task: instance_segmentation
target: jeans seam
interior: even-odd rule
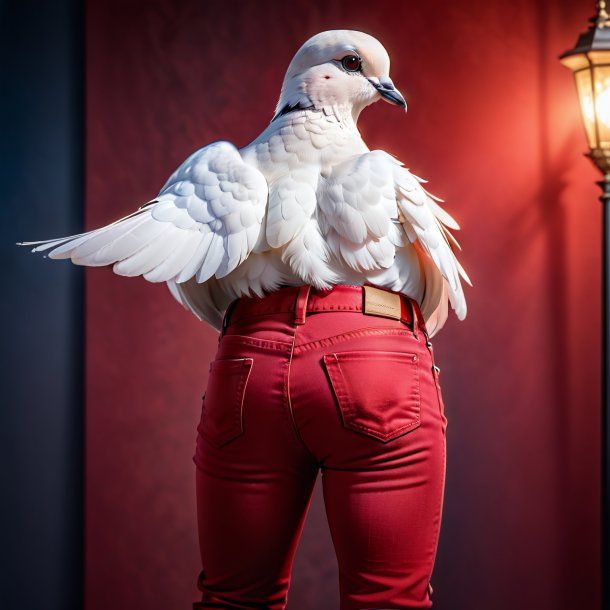
[[[432,344],[427,334],[426,335],[426,346],[430,355],[432,366],[432,374],[434,382],[436,392],[438,407],[439,414],[441,418],[441,425],[443,430],[443,434],[445,434],[446,422],[445,424],[446,418],[445,413],[444,404],[441,393],[440,383],[437,372],[435,368],[435,362]]]
[[[438,524],[436,530],[436,538],[435,548],[433,556],[433,560],[428,579],[428,583],[430,583],[434,570],[438,550],[443,511],[445,493],[446,477],[446,463],[447,459],[446,434],[443,421],[441,419],[441,428],[443,455],[443,471],[441,485],[441,490],[440,499],[438,507]],[[428,333],[425,331],[426,346],[430,355],[432,363],[432,373],[437,397],[439,413],[442,417],[441,405],[440,386],[434,368],[435,363],[432,345]]]
[[[285,404],[288,410],[292,424],[292,428],[298,440],[309,456],[314,460],[317,465],[319,461],[306,444],[299,431],[292,405],[292,398],[290,394],[290,376],[295,349],[294,342],[295,344],[298,327],[295,326],[294,331],[292,348],[290,351],[288,362],[288,368],[285,386]]]
[[[230,334],[223,337],[223,342],[230,343],[232,338],[233,338],[239,343],[270,350],[284,351],[286,352],[292,349],[292,342],[258,338],[259,337],[249,337],[245,335]]]
[[[398,329],[371,327],[366,327],[360,329],[349,331],[321,339],[314,340],[306,343],[294,346],[294,352],[308,351],[323,347],[330,347],[339,342],[360,336],[373,335],[402,335],[413,336],[411,329]]]
[[[446,435],[442,432],[443,440],[442,446],[443,448],[443,472],[441,484],[441,491],[438,512],[438,524],[436,528],[435,543],[435,547],[432,564],[428,578],[428,582],[430,582],[434,571],[439,544],[440,533],[442,521],[444,500],[445,495],[446,473]]]

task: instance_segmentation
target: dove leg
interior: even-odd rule
[[[250,609],[283,610],[286,606],[293,561],[319,470],[319,464],[305,448],[295,432],[287,402],[287,381],[290,358],[292,326],[282,334],[275,330],[274,341],[267,340],[269,333],[263,331],[262,337],[224,336],[216,358],[211,366],[207,389],[204,397],[195,453],[197,513],[202,569],[197,583],[202,599],[193,607],[203,609]]]
[[[446,442],[443,419],[430,375],[421,375],[421,405],[420,424],[413,430],[383,443],[358,432],[326,461],[322,468],[322,482],[326,512],[339,566],[340,610],[401,609],[426,609],[432,606],[430,579],[432,574],[439,538],[445,482]]]
[[[391,465],[353,470],[334,470],[326,467],[322,472],[324,496],[329,524],[339,564],[340,610],[401,609],[423,609],[432,607],[430,582],[436,552],[441,514],[443,474],[443,456],[439,454],[419,462],[416,457],[411,465],[396,468]]]
[[[259,483],[214,477],[197,469],[196,480],[200,547],[203,567],[198,578],[198,588],[202,594],[201,602],[193,607],[200,609],[255,609],[283,610],[286,606],[294,556],[309,505],[317,471],[310,470],[307,475],[293,476],[287,472],[269,471]]]
[[[295,349],[291,382],[292,403],[300,433],[305,443],[320,460],[325,507],[339,568],[340,610],[427,609],[432,606],[430,579],[433,569],[439,537],[445,480],[446,448],[446,421],[431,347],[421,331],[416,335],[407,327],[390,327],[385,319],[346,313],[313,313],[299,332],[302,340]]]

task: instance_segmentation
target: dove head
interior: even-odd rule
[[[290,63],[283,84],[275,116],[300,108],[328,108],[351,115],[355,122],[363,109],[374,102],[383,99],[406,109],[406,102],[389,77],[390,61],[388,54],[379,41],[366,33],[350,30],[332,30],[317,34],[304,43]]]

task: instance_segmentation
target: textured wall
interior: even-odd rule
[[[416,173],[430,179],[429,189],[448,200],[449,209],[462,224],[463,261],[476,286],[467,292],[471,311],[465,323],[452,318],[435,343],[443,374],[448,420],[447,495],[434,579],[436,606],[445,610],[574,609],[598,605],[598,477],[599,235],[600,207],[596,202],[595,171],[579,153],[585,148],[571,77],[555,57],[571,45],[593,10],[593,3],[480,0],[439,4],[410,1],[233,2],[89,0],[87,18],[87,229],[112,221],[153,197],[172,170],[193,150],[218,138],[244,145],[260,132],[272,115],[285,68],[298,45],[319,30],[341,27],[362,29],[382,39],[393,60],[392,78],[410,103],[407,116],[383,103],[365,111],[360,127],[370,147],[394,152]],[[87,610],[186,609],[195,598],[195,579],[198,572],[192,454],[200,401],[217,336],[174,302],[165,286],[114,276],[109,269],[92,269],[86,275],[87,488],[86,492]],[[289,609],[337,608],[335,564],[319,494],[312,508],[295,565]]]

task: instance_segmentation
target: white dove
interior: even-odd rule
[[[459,276],[471,284],[451,249],[460,247],[446,228],[460,229],[454,220],[420,184],[425,181],[410,173],[398,160],[382,150],[369,151],[356,126],[362,109],[381,98],[406,109],[406,102],[389,77],[390,59],[384,47],[374,37],[358,31],[336,30],[316,34],[300,48],[287,69],[276,112],[268,127],[251,143],[239,150],[230,142],[218,141],[196,151],[173,173],[156,198],[112,224],[70,237],[18,244],[37,246],[31,251],[46,251],[51,259],[69,258],[76,264],[94,266],[113,265],[113,272],[125,276],[142,276],[150,282],[166,282],[175,300],[218,330],[229,302],[242,296],[262,296],[283,286],[308,284],[321,289],[337,284],[370,285],[403,293],[419,302],[431,337],[447,320],[448,299],[460,320],[466,316],[466,303]]]

